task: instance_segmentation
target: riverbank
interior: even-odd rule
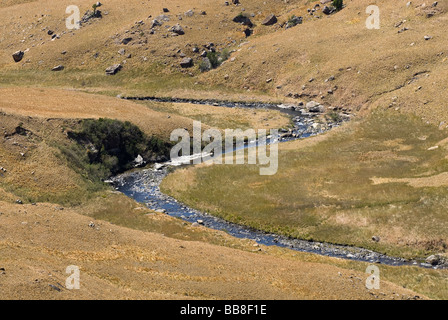
[[[116,189],[131,198],[157,212],[166,214],[189,222],[194,226],[202,225],[212,229],[223,231],[234,237],[253,240],[262,245],[283,247],[298,251],[357,261],[368,262],[393,266],[416,266],[425,268],[444,269],[448,269],[448,264],[442,264],[437,266],[433,266],[421,260],[408,260],[396,257],[392,257],[370,250],[356,247],[296,239],[291,238],[276,234],[268,233],[245,226],[229,222],[225,220],[192,208],[161,192],[160,187],[161,181],[170,173],[171,169],[170,167],[145,169],[127,173],[114,177],[111,181]]]

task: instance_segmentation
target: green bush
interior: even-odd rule
[[[148,137],[136,126],[129,122],[122,122],[117,120],[105,119],[94,120],[90,119],[82,121],[80,131],[74,132],[69,132],[69,137],[78,143],[61,149],[62,152],[76,168],[81,169],[91,180],[104,179],[121,172],[131,169],[137,156],[141,155],[146,162],[166,160],[168,156],[171,145],[153,136]]]
[[[215,69],[219,67],[224,61],[228,60],[230,56],[230,51],[227,49],[225,49],[220,52],[213,52],[211,51],[207,53],[208,62],[205,58],[201,63],[200,62],[199,69],[203,72],[208,71],[211,69]]]
[[[343,7],[343,0],[333,0],[333,5],[338,11],[342,9]]]

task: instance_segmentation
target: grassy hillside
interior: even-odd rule
[[[365,290],[366,264],[265,247],[255,247],[253,242],[235,239],[223,233],[191,225],[144,208],[77,170],[60,149],[72,144],[66,133],[78,129],[84,119],[108,118],[134,123],[147,135],[167,140],[172,129],[187,128],[191,133],[193,120],[201,120],[204,128],[286,128],[291,120],[277,112],[219,108],[184,104],[146,102],[136,103],[115,98],[117,94],[227,100],[295,103],[317,101],[330,108],[355,115],[355,120],[338,129],[315,138],[281,144],[278,175],[261,178],[255,166],[198,166],[174,172],[163,184],[164,190],[187,203],[234,221],[296,237],[361,246],[395,255],[424,258],[432,252],[447,256],[447,139],[448,111],[446,107],[448,62],[446,32],[448,3],[440,0],[436,8],[426,1],[375,1],[381,12],[381,29],[369,30],[365,27],[367,0],[346,0],[344,9],[327,17],[321,7],[311,15],[308,11],[321,1],[299,0],[241,0],[241,5],[225,5],[225,1],[173,0],[105,0],[99,9],[103,18],[90,20],[78,30],[66,29],[66,7],[74,1],[9,0],[0,2],[0,168],[0,269],[2,297],[44,299],[140,298],[145,299],[368,299],[447,298],[447,271],[381,266],[383,288],[378,292]],[[83,291],[68,291],[59,287],[65,280],[65,267],[73,264],[81,266]],[[202,73],[203,51],[222,53],[228,58],[217,68]],[[232,20],[241,13],[252,21],[251,36],[245,37],[246,27]],[[96,1],[78,0],[81,18]],[[303,23],[286,30],[285,23],[295,16],[303,16]],[[123,67],[116,75],[106,75],[105,69],[117,63]],[[262,25],[264,18],[274,13],[279,21],[271,26]],[[183,35],[175,35],[169,29],[178,23],[185,30]],[[18,50],[24,51],[23,60],[15,63],[11,55]],[[193,58],[193,67],[183,68],[180,64],[183,58]],[[154,18],[164,23],[153,27]],[[63,71],[51,71],[61,64]],[[372,241],[372,236],[381,237],[379,242]]]
[[[279,149],[279,172],[272,176],[260,176],[256,165],[229,165],[199,166],[176,171],[163,182],[161,189],[190,205],[232,221],[249,225],[256,228],[300,238],[328,242],[361,246],[392,255],[397,255],[409,258],[419,257],[423,258],[435,253],[446,253],[448,249],[446,204],[448,180],[446,176],[448,169],[447,146],[444,132],[424,123],[414,116],[397,115],[391,112],[377,111],[364,120],[351,123],[321,137],[311,145],[303,145],[304,141],[298,141],[282,144]],[[380,236],[381,242],[372,241],[373,236]],[[440,146],[435,150],[430,149],[435,146]]]

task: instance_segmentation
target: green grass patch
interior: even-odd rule
[[[401,115],[387,111],[378,111],[358,123],[348,124],[345,130],[330,134],[324,141],[299,150],[280,148],[278,173],[273,176],[259,176],[259,167],[251,165],[218,165],[178,171],[169,176],[162,184],[163,191],[192,206],[232,221],[267,231],[299,238],[364,247],[395,256],[410,257],[424,257],[433,253],[443,253],[447,251],[446,231],[448,227],[448,217],[446,213],[448,190],[445,186],[416,188],[402,182],[374,184],[372,178],[416,178],[422,176],[429,176],[448,171],[448,163],[443,150],[428,151],[427,149],[446,137],[444,133],[413,116]],[[195,178],[193,183],[184,179],[183,175],[190,174],[192,170]],[[378,244],[370,239],[376,234],[382,239]]]

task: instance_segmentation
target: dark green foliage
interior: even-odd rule
[[[208,52],[207,57],[209,60],[212,66],[212,68],[217,68],[219,65],[219,58],[217,53],[215,52]]]
[[[199,67],[202,72],[209,71],[210,69],[214,69],[217,68],[225,61],[230,57],[230,53],[228,49],[225,49],[220,52],[213,52],[211,51],[207,53],[207,57],[210,64],[206,61],[202,61],[202,62],[199,66]]]
[[[343,8],[343,0],[333,0],[333,5],[336,9],[337,10],[339,11],[340,10]]]
[[[69,137],[77,142],[77,144],[62,148],[61,150],[75,167],[81,169],[87,175],[89,179],[105,179],[112,175],[131,169],[137,156],[141,155],[145,161],[149,162],[154,161],[161,161],[166,159],[171,145],[155,137],[148,137],[136,126],[129,122],[122,122],[117,120],[105,119],[93,120],[89,119],[83,121],[81,125],[81,130],[77,132],[69,132]]]

